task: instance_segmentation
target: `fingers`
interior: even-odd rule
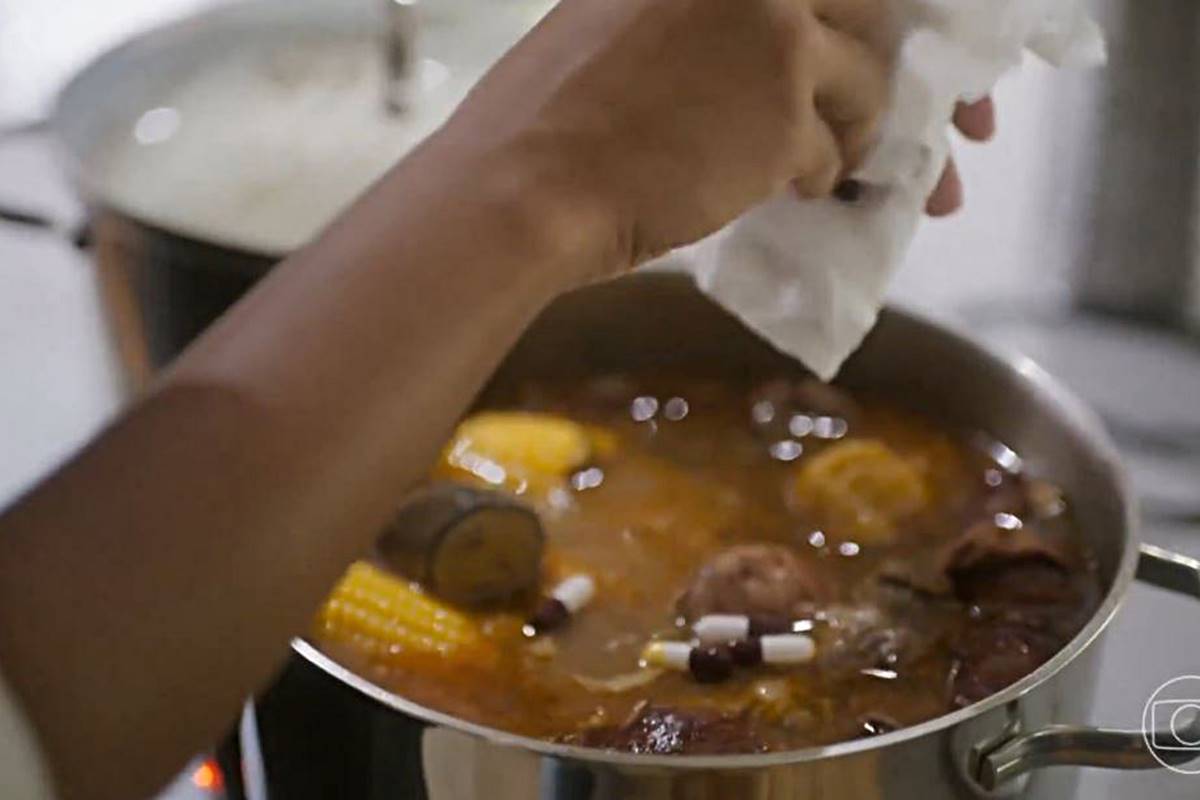
[[[835,185],[859,164],[871,146],[889,92],[890,34],[887,22],[887,11],[890,0],[796,0],[797,11],[806,19],[807,45],[800,65],[806,74],[804,83],[811,88],[811,100],[804,104],[813,119],[805,120],[800,143],[803,163],[794,183],[797,192],[806,197],[829,196]]]
[[[994,103],[990,97],[985,98],[972,104],[961,103],[957,105],[953,115],[953,124],[966,137],[975,141],[985,141],[994,136],[996,128]],[[949,158],[938,183],[928,199],[925,212],[934,217],[946,216],[955,212],[962,206],[964,198],[964,188],[954,159]]]
[[[963,185],[953,158],[947,160],[946,165],[937,185],[927,201],[926,208],[926,213],[935,217],[946,216],[956,211],[963,203]]]
[[[990,97],[986,97],[972,104],[959,103],[956,107],[953,117],[953,123],[964,136],[975,141],[985,141],[991,138],[995,133],[996,128],[994,103]]]
[[[794,191],[802,198],[809,199],[830,196],[843,170],[841,150],[833,130],[814,114],[808,125],[808,130],[802,132],[801,161],[792,182]]]
[[[889,61],[895,45],[893,21],[890,11],[893,4],[887,0],[811,0],[812,13],[824,26],[855,38],[866,44],[873,51]]]
[[[882,57],[861,41],[839,31],[826,28],[819,40],[821,44],[817,58],[820,68],[814,100],[817,113],[835,132],[840,143],[844,171],[850,171],[859,164],[873,140],[889,89],[886,64]]]

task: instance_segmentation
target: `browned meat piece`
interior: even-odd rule
[[[1042,535],[1037,528],[1025,525],[1010,529],[997,524],[996,517],[989,516],[967,528],[965,532],[938,551],[885,562],[875,577],[872,596],[881,594],[890,587],[933,598],[956,594],[964,600],[986,585],[991,585],[1004,568],[1017,564],[1045,566],[1047,575],[1036,583],[1039,588],[1054,576],[1065,577],[1073,565],[1072,559],[1061,544],[1055,539]]]
[[[1009,624],[993,621],[969,630],[954,646],[958,660],[952,677],[951,695],[954,707],[962,707],[983,699],[1003,689],[1032,672],[1056,653],[1064,642],[1058,635],[1019,624]]]
[[[907,600],[906,592],[930,599],[955,595],[967,602],[990,597],[1001,602],[1045,602],[1062,596],[1062,586],[1071,584],[1069,574],[1074,564],[1062,545],[1028,525],[1012,529],[999,526],[993,518],[974,523],[959,537],[935,552],[885,562],[866,590],[858,593],[870,599],[896,597]],[[1009,569],[1020,566],[1026,574],[1026,580],[1009,581]],[[1020,599],[1023,592],[1029,599]]]
[[[928,558],[914,557],[907,559],[893,559],[884,563],[875,577],[871,593],[874,597],[881,595],[885,601],[899,599],[907,602],[913,599],[909,596],[914,593],[928,598],[946,596],[953,594],[953,586],[950,578],[946,573],[941,558]]]
[[[884,565],[860,595],[874,600],[904,622],[912,625],[922,614],[939,613],[951,595],[971,609],[967,627],[950,643],[956,659],[950,683],[951,702],[957,707],[968,705],[999,691],[1028,674],[1054,655],[1077,631],[1095,604],[1083,589],[1087,582],[1080,580],[1081,568],[1055,537],[1044,536],[1036,527],[1003,516],[1008,510],[971,525],[961,536],[927,558],[917,557]],[[893,641],[884,638],[881,653],[904,654],[904,638]]]
[[[971,525],[964,534],[949,545],[941,556],[941,569],[957,583],[965,573],[991,568],[1010,563],[1034,561],[1051,564],[1065,571],[1071,566],[1068,556],[1061,546],[1039,534],[1036,528],[1026,525],[1013,529],[1002,527],[993,519],[986,519]]]
[[[691,622],[705,615],[717,613],[792,617],[799,616],[807,604],[823,595],[821,584],[813,570],[788,549],[780,545],[756,544],[736,546],[720,552],[698,570],[679,602],[679,612]]]
[[[633,716],[622,725],[591,728],[567,738],[567,743],[644,754],[717,754],[762,752],[768,749],[767,743],[759,736],[748,718],[743,715],[728,715],[701,709],[679,709],[645,706],[636,710]]]
[[[1022,624],[1073,632],[1090,604],[1081,591],[1081,583],[1076,576],[1079,571],[1060,547],[1027,526],[1017,530],[1004,530],[990,523],[979,523],[971,528],[943,554],[946,572],[953,582],[955,595],[962,601],[980,609],[987,614],[1002,612],[1009,620],[1018,615]]]
[[[957,662],[951,684],[952,704],[965,706],[999,691],[1038,668],[1064,645],[1090,615],[1095,600],[1084,589],[1086,582],[1080,580],[1080,569],[1070,570],[1065,554],[1027,527],[1013,531],[997,531],[990,525],[976,525],[947,557],[958,598],[972,607],[971,625],[953,644]]]
[[[1025,561],[980,568],[961,573],[956,581],[956,591],[960,599],[968,603],[985,608],[1016,606],[1038,606],[1047,613],[1056,613],[1061,607],[1078,605],[1081,600],[1078,582],[1072,575],[1053,563],[1042,561]]]

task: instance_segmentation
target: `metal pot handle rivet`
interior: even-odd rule
[[[1182,765],[1198,757],[1200,753],[1190,743],[1200,740],[1200,717],[1196,717],[1183,731],[1155,731],[1149,738],[1155,742],[1175,742],[1181,749],[1149,748],[1143,731],[1127,731],[1064,725],[1055,725],[1004,740],[978,759],[975,778],[984,790],[992,792],[1002,785],[1033,770],[1051,766],[1075,766],[1133,770]],[[1200,560],[1177,554],[1152,545],[1142,544],[1137,569],[1137,580],[1200,600]]]

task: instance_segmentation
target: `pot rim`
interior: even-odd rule
[[[66,134],[67,120],[75,114],[74,108],[81,103],[77,96],[86,93],[82,87],[95,76],[96,71],[127,55],[150,49],[162,49],[171,38],[193,36],[196,28],[244,18],[251,19],[280,5],[272,0],[255,0],[245,4],[222,2],[212,7],[198,9],[177,19],[160,24],[122,40],[103,50],[72,75],[56,94],[49,118],[49,126],[64,170],[88,205],[97,205],[157,235],[198,246],[222,249],[269,263],[277,262],[288,255],[289,251],[258,247],[238,242],[235,237],[211,235],[178,220],[168,220],[134,210],[114,196],[97,176],[92,166],[96,156],[71,145],[71,138]]]
[[[274,31],[280,22],[313,32],[364,39],[374,34],[371,6],[363,2],[347,6],[316,0],[250,0],[246,2],[221,1],[215,5],[196,9],[177,19],[158,24],[107,47],[74,73],[55,95],[48,126],[56,143],[60,162],[78,192],[89,205],[97,205],[152,232],[193,246],[214,247],[272,265],[314,241],[333,220],[326,221],[293,247],[269,245],[227,230],[219,231],[195,224],[190,215],[163,214],[120,200],[96,171],[96,152],[72,144],[69,121],[91,102],[85,87],[98,75],[120,61],[151,57],[156,61],[169,61],[172,41],[190,41],[220,33],[223,28],[237,28],[246,31]],[[361,187],[355,196],[361,196],[375,181]],[[111,130],[100,130],[99,142]],[[405,156],[395,157],[393,165]]]
[[[541,755],[630,768],[704,770],[756,769],[835,758],[886,747],[946,730],[1020,698],[1057,674],[1095,641],[1110,623],[1125,598],[1135,574],[1140,539],[1136,499],[1116,449],[1098,416],[1078,397],[1028,357],[986,344],[970,333],[907,308],[889,305],[884,312],[908,319],[951,338],[977,358],[1006,370],[1031,387],[1059,419],[1089,444],[1115,480],[1124,502],[1125,548],[1105,596],[1087,624],[1055,656],[1011,686],[976,703],[922,723],[874,737],[800,749],[759,754],[705,755],[647,755],[561,744],[512,733],[464,720],[424,706],[393,693],[347,668],[301,637],[293,640],[292,651],[334,679],[385,706],[421,721],[470,734],[495,745],[525,749]]]

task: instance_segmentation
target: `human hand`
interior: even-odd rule
[[[591,276],[619,271],[717,230],[753,204],[792,184],[802,196],[824,196],[857,165],[872,141],[887,94],[891,57],[890,0],[564,0],[486,76],[439,135],[442,145],[457,149],[454,162],[478,161],[488,152],[507,165],[507,185],[519,185],[524,193],[543,198],[539,224],[575,241],[595,234],[606,257],[589,268]]]
[[[953,117],[953,124],[964,136],[973,141],[982,142],[991,138],[995,132],[995,118],[994,105],[990,96],[971,104],[958,104]],[[939,217],[949,215],[958,209],[963,204],[963,186],[953,158],[948,161],[938,183],[927,202],[926,211],[930,216]]]

